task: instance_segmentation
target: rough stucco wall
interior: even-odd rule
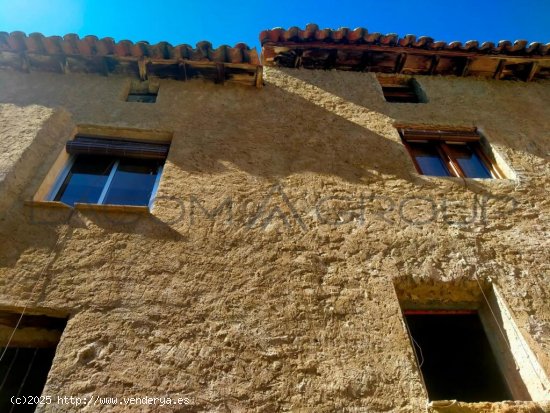
[[[417,78],[430,101],[419,105],[385,103],[373,74],[267,70],[264,90],[198,82],[161,81],[159,99],[154,105],[123,102],[130,79],[111,77],[0,72],[0,102],[6,122],[1,131],[29,131],[16,146],[19,155],[36,135],[25,162],[17,166],[23,177],[6,179],[0,255],[0,304],[5,308],[29,308],[71,314],[43,394],[81,396],[167,396],[192,398],[193,405],[183,408],[158,407],[158,411],[263,412],[425,412],[426,399],[405,330],[393,284],[449,282],[465,290],[478,277],[498,285],[547,373],[550,369],[550,282],[548,263],[548,161],[550,122],[550,84],[443,78]],[[152,216],[98,212],[66,212],[23,205],[37,190],[75,124],[169,130],[175,133]],[[509,163],[519,178],[488,181],[418,177],[393,125],[393,121],[480,127],[495,150]],[[464,411],[540,412],[532,403],[470,405]],[[88,406],[83,411],[157,411],[119,406]],[[76,406],[48,406],[43,411],[81,411]],[[18,161],[10,155],[4,170]],[[46,121],[55,109],[55,121]]]
[[[32,142],[36,135],[42,124],[52,114],[52,109],[44,107],[36,106],[20,107],[8,104],[4,105],[0,108],[0,135],[2,138],[0,141],[0,183],[1,185],[9,173],[13,171],[15,166],[24,152]],[[13,122],[13,119],[26,119],[28,122]]]

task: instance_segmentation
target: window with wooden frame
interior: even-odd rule
[[[417,170],[421,174],[431,176],[454,176],[454,177],[495,179],[504,178],[504,174],[490,158],[485,154],[480,142],[481,137],[476,128],[468,129],[462,129],[432,130],[416,128],[399,128],[400,134]]]
[[[79,135],[66,143],[66,151],[70,156],[65,166],[59,175],[48,196],[48,200],[60,202],[70,206],[81,204],[122,205],[150,207],[153,202],[169,147],[168,143],[162,143],[99,138],[94,136]]]
[[[379,77],[378,80],[381,86],[384,97],[387,102],[396,103],[424,103],[425,99],[422,93],[420,93],[420,87],[414,79],[410,79],[397,77]]]

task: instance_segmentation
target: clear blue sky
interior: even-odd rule
[[[322,0],[272,1],[168,0],[162,1],[120,0],[0,0],[0,31],[20,30],[27,33],[40,32],[46,35],[62,35],[75,32],[81,36],[93,34],[99,37],[112,37],[116,40],[146,40],[152,43],[167,41],[174,45],[184,43],[194,45],[201,40],[209,40],[216,46],[244,42],[252,46],[259,46],[258,35],[261,30],[276,27],[304,26],[311,21],[322,27],[366,27],[370,32],[427,35],[443,41],[465,40],[491,41],[525,39],[529,41],[550,42],[550,0],[461,0],[457,1],[365,0],[328,1]]]

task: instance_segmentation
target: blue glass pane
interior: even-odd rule
[[[455,159],[464,172],[466,177],[475,178],[490,178],[492,177],[488,169],[470,145],[449,145],[453,153]]]
[[[103,204],[130,205],[138,205],[147,206],[149,202],[160,164],[158,160],[130,159],[122,159],[115,173]]]
[[[422,174],[432,176],[451,176],[444,162],[441,158],[434,144],[426,143],[409,143],[414,157],[422,173]]]
[[[68,175],[54,199],[56,201],[60,201],[69,205],[74,206],[74,202],[87,203],[97,203],[104,187],[113,164],[114,160],[109,157],[79,155],[76,159]]]

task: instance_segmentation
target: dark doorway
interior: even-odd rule
[[[481,321],[476,311],[459,311],[455,312],[435,311],[405,311],[405,316],[413,342],[413,346],[417,355],[421,370],[430,400],[449,400],[454,399],[466,402],[494,401],[513,400],[493,353]]]

